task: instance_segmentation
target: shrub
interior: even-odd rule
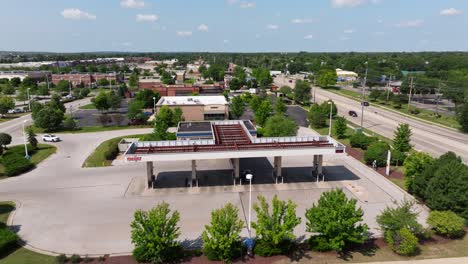
[[[75,130],[77,126],[76,121],[69,116],[66,116],[64,121],[63,123],[63,127],[68,130]]]
[[[451,211],[432,211],[427,219],[427,223],[439,234],[446,237],[455,238],[461,237],[465,234],[464,227],[464,219]]]
[[[4,164],[5,170],[5,175],[10,177],[12,176],[16,176],[23,173],[28,171],[34,167],[34,164],[20,154],[16,153],[12,153],[11,155],[7,155],[3,157],[2,162]]]
[[[67,262],[68,261],[68,257],[64,254],[59,254],[61,255],[56,256],[56,262],[59,264],[63,264]]]
[[[350,142],[351,146],[356,148],[360,148],[364,150],[366,150],[371,143],[377,140],[375,139],[377,138],[366,136],[364,133],[360,132],[356,132],[352,137],[351,135]]]
[[[108,149],[104,152],[104,156],[106,160],[114,160],[117,156],[119,152],[118,145],[119,144],[110,144]]]
[[[367,150],[364,154],[364,159],[367,165],[372,165],[373,163],[375,159],[377,167],[382,167],[386,165],[386,163],[389,147],[387,143],[383,142],[375,142],[370,145]]]
[[[255,241],[254,251],[256,255],[257,255],[265,257],[278,255],[287,254],[293,249],[294,245],[294,243],[290,240],[285,240],[281,241],[278,245],[274,246],[271,246],[271,243],[261,239]]]
[[[385,234],[385,239],[388,244],[392,250],[398,254],[405,256],[410,256],[415,255],[418,251],[418,239],[411,231],[406,228],[403,228],[395,232],[391,231],[387,231]]]
[[[82,259],[79,255],[75,254],[73,254],[70,258],[70,262],[73,263],[79,263],[83,260]]]
[[[377,222],[382,230],[385,232],[390,231],[394,233],[403,228],[405,228],[409,230],[413,233],[417,235],[421,233],[422,227],[417,220],[418,212],[414,212],[412,207],[414,203],[406,201],[394,208],[392,207],[387,207],[381,214],[377,216]]]
[[[17,247],[17,242],[18,244],[19,239],[18,235],[9,229],[5,226],[0,226],[0,252],[5,253],[3,252],[8,252]]]

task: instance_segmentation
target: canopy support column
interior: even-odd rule
[[[192,170],[191,177],[191,182],[190,186],[192,187],[197,186],[198,188],[198,181],[196,167],[196,160],[192,160],[191,163]]]
[[[153,162],[148,161],[147,163],[146,161],[147,177],[147,184],[148,188],[153,188],[154,178],[153,166]]]

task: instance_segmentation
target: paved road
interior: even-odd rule
[[[32,125],[32,119],[31,114],[27,114],[18,118],[2,123],[0,123],[0,132],[7,133],[11,135],[13,139],[11,145],[23,144],[22,130],[23,122],[27,126]],[[78,100],[65,104],[68,113],[70,110],[75,111],[80,105],[84,105],[90,103],[91,98],[87,98]]]
[[[371,106],[365,108],[364,119],[364,127],[384,136],[389,138],[393,138],[393,134],[398,125],[402,123],[408,123],[412,130],[413,135],[411,139],[415,149],[429,153],[435,156],[440,156],[448,151],[452,151],[461,156],[464,162],[468,162],[468,135],[453,130],[440,127],[436,125],[432,125],[425,122],[416,120],[378,107]],[[361,112],[361,107],[359,102],[321,89],[316,89],[316,98],[318,102],[322,102],[331,99],[337,104],[338,108],[339,114],[344,116],[353,123],[360,124]],[[359,114],[357,118],[348,116],[350,109]]]

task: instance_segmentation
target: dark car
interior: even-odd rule
[[[352,117],[357,117],[358,116],[356,112],[354,111],[349,111],[348,114]]]

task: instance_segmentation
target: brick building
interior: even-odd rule
[[[114,73],[69,73],[65,74],[52,74],[52,76],[51,80],[54,85],[58,84],[61,80],[65,80],[71,82],[72,86],[79,86],[82,82],[84,86],[89,86],[96,83],[100,80],[102,79],[106,79],[109,81],[114,81],[119,82],[120,78],[118,74]]]

